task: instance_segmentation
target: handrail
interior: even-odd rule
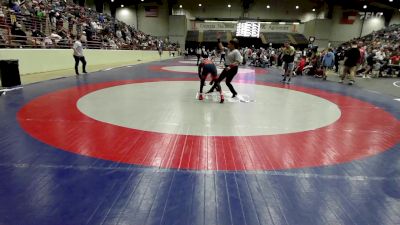
[[[68,49],[72,48],[74,41],[71,39],[64,39],[58,40],[55,38],[47,37],[43,37],[23,36],[3,34],[0,38],[0,48],[43,48],[64,49]],[[81,42],[85,49],[95,49],[126,50],[156,50],[156,46],[144,46],[132,44],[128,45],[129,44],[117,45],[111,46],[109,43],[97,41],[89,41],[85,42]],[[175,49],[171,49],[165,48],[166,51],[175,51]]]
[[[28,48],[67,48],[71,45],[66,46],[66,40],[62,40],[61,45],[55,42],[55,39],[50,38],[50,32],[55,28],[48,15],[40,20],[37,16],[18,14],[3,7],[4,16],[0,22],[0,29],[7,30],[7,32],[2,32],[3,39],[3,43],[0,44],[0,47],[13,48],[17,47]],[[107,42],[103,42],[97,37],[101,37],[101,31],[95,29],[92,34],[93,41],[88,41],[83,43],[87,48],[98,49],[125,49],[130,50],[134,49],[143,50],[157,50],[155,44],[151,44],[151,46],[147,46],[145,42],[140,41],[142,36],[149,36],[141,31],[136,31],[133,33],[138,33],[140,36],[134,38],[135,34],[132,34],[132,39],[133,40],[139,40],[139,43],[132,41],[132,43],[125,43],[117,41],[114,37],[115,44],[111,45]],[[80,30],[81,24],[70,23],[64,20],[63,23],[63,27],[58,27],[63,30],[65,34],[70,35],[74,32],[74,25],[76,30]],[[19,37],[11,34],[11,31],[15,24],[15,22],[21,25],[21,29],[25,31],[27,37]],[[35,30],[47,36],[47,38],[31,37],[31,33]],[[167,45],[165,45],[163,50],[169,50]],[[176,48],[172,48],[171,50],[176,50]],[[59,26],[58,21],[56,26]]]

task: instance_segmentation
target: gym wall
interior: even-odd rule
[[[400,24],[400,12],[398,11],[396,11],[393,16],[390,22],[390,25],[395,24]]]
[[[117,19],[121,20],[149,34],[160,37],[168,37],[173,41],[177,41],[182,45],[185,39],[186,30],[190,30],[191,19],[200,18],[217,18],[236,19],[243,16],[267,20],[301,20],[304,24],[304,35],[307,37],[312,36],[316,37],[316,45],[325,48],[330,43],[334,46],[359,36],[368,34],[385,26],[385,22],[383,17],[375,17],[367,19],[363,22],[357,14],[353,24],[342,24],[341,21],[344,12],[349,10],[343,10],[341,6],[335,6],[333,10],[333,15],[331,19],[326,19],[327,9],[327,5],[322,5],[318,8],[316,14],[310,10],[316,6],[310,1],[305,1],[299,2],[300,9],[296,10],[294,2],[289,0],[272,0],[267,3],[271,6],[270,10],[266,8],[267,2],[256,0],[247,11],[243,9],[242,4],[240,0],[229,1],[231,8],[227,7],[228,2],[212,1],[202,2],[203,6],[199,7],[197,2],[190,0],[181,0],[176,4],[172,6],[174,16],[181,15],[180,17],[169,16],[168,7],[168,2],[164,0],[162,5],[151,3],[139,5],[137,11],[133,6],[122,8],[117,8],[116,15]],[[144,6],[158,6],[158,17],[145,17]],[[400,14],[397,10],[391,19],[390,24],[400,23]],[[183,8],[178,8],[181,3]],[[103,8],[107,11],[107,6]]]
[[[74,60],[72,54],[73,53],[71,49],[2,49],[0,55],[0,59],[15,59],[19,60],[19,68],[21,75],[62,70],[73,69],[74,65]],[[89,66],[98,66],[109,65],[111,66],[120,65],[118,66],[135,64],[139,62],[144,62],[159,61],[160,59],[157,51],[126,50],[107,50],[85,49],[84,54]],[[163,53],[163,59],[173,58],[167,54],[169,53]]]
[[[115,15],[116,19],[125,23],[132,26],[132,25],[137,28],[138,23],[137,18],[136,10],[134,6],[132,5],[133,6],[129,6],[122,8],[118,8],[116,9],[116,13]]]

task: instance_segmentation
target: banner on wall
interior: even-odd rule
[[[366,20],[372,18],[379,18],[383,17],[383,12],[359,12],[359,15],[361,20],[365,19]]]
[[[158,7],[156,6],[146,6],[144,7],[145,11],[145,17],[157,17],[158,15]]]
[[[261,24],[260,29],[261,32],[284,32],[295,33],[299,33],[300,31],[301,24]]]
[[[384,14],[383,12],[367,12],[349,11],[345,11],[347,12],[343,12],[342,17],[340,21],[341,24],[354,24],[354,23],[358,18],[361,20],[367,20],[373,18],[382,18]]]
[[[237,23],[212,22],[207,23],[205,22],[200,22],[192,21],[191,25],[190,30],[205,31],[215,30],[222,31],[229,31],[236,32],[237,27]],[[303,31],[303,24],[271,24],[261,23],[260,26],[260,32],[281,32],[298,33],[302,33]]]
[[[222,23],[213,22],[209,23],[203,22],[197,22],[193,21],[192,23],[191,30],[206,31],[214,30],[223,31],[235,31],[236,29],[236,24],[234,23],[226,23],[220,22]]]
[[[346,11],[348,12],[343,12],[342,17],[340,21],[341,24],[349,24],[349,25],[354,23],[357,18],[358,14],[358,12],[356,11]]]

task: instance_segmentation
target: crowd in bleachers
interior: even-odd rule
[[[295,75],[311,75],[320,78],[326,79],[326,71],[330,68],[339,75],[343,75],[343,64],[348,50],[351,49],[352,45],[357,47],[360,53],[360,58],[357,65],[356,76],[365,78],[378,77],[387,77],[400,76],[400,25],[392,25],[388,27],[360,38],[356,38],[348,42],[344,43],[336,48],[328,48],[318,51],[318,47],[312,46],[301,50],[297,48],[295,58]],[[250,65],[261,66],[266,66],[275,65],[279,67],[282,66],[282,48],[269,48],[265,49],[243,48],[243,55],[250,63]],[[328,52],[333,52],[334,58],[332,65],[324,66],[323,61]]]
[[[324,56],[331,50],[334,54],[334,64],[330,67],[339,75],[343,75],[344,61],[349,50],[353,47],[359,49],[360,57],[356,67],[355,76],[365,78],[387,77],[400,76],[400,25],[392,25],[390,26],[360,38],[356,38],[342,44],[336,48],[329,48],[319,51],[315,48],[306,49],[303,53],[303,57],[305,61],[305,66],[297,66],[303,71],[297,71],[298,74],[303,74],[312,75],[316,77],[325,77],[326,75],[322,63]]]
[[[358,76],[367,77],[374,76],[372,77],[399,76],[400,64],[400,25],[392,25],[388,27],[372,33],[363,37],[354,39],[338,47],[337,51],[343,56],[345,52],[351,45],[351,43],[357,43],[361,56],[359,67],[357,73]]]
[[[391,25],[391,26],[375,32],[363,37],[354,39],[341,45],[336,48],[327,48],[319,51],[317,46],[310,46],[304,49],[297,48],[294,59],[295,66],[294,75],[310,75],[319,78],[326,79],[328,69],[339,75],[343,75],[344,63],[347,53],[352,47],[358,49],[360,57],[357,61],[355,76],[366,78],[377,77],[389,77],[400,76],[400,25]],[[257,67],[268,67],[274,65],[278,67],[282,67],[282,60],[283,48],[265,48],[243,47],[240,51],[244,59],[244,64]],[[221,52],[216,50],[209,50],[204,47],[196,49],[190,48],[185,51],[186,55],[205,55],[211,57],[215,62],[222,63],[221,56]],[[325,60],[327,55],[333,59],[327,64]]]
[[[60,48],[70,48],[75,37],[81,41],[83,45],[89,48],[116,49],[132,49],[155,50],[161,46],[165,49],[174,50],[179,47],[176,43],[169,43],[168,39],[154,37],[144,33],[131,26],[119,21],[107,14],[99,13],[92,9],[77,5],[70,1],[58,0],[40,0],[8,1],[2,0],[0,11],[0,36],[1,46],[6,47],[34,47],[51,48],[55,47]]]

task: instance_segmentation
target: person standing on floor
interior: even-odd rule
[[[335,56],[334,54],[335,60],[335,72],[338,73],[339,71],[339,61],[343,60],[342,59],[342,47],[338,47],[335,52]]]
[[[202,54],[202,50],[200,46],[196,49],[197,63],[196,65],[199,65],[200,61],[200,58]]]
[[[221,52],[220,60],[220,64],[222,64],[222,59],[224,62],[225,64],[226,59],[225,61],[225,57],[226,53],[225,50],[220,50]]]
[[[327,74],[326,74],[328,69],[333,67],[335,63],[335,57],[332,48],[329,48],[327,53],[323,56],[322,62],[323,70],[323,80],[326,80],[327,78]]]
[[[289,42],[285,42],[284,45],[284,47],[282,51],[282,55],[283,67],[285,71],[284,75],[284,79],[281,81],[284,83],[290,84],[288,83],[290,83],[293,72],[294,67],[295,49],[293,46],[291,46]],[[286,80],[287,76],[289,77],[287,81]]]
[[[75,62],[75,69],[76,75],[79,75],[78,67],[79,65],[79,61],[83,62],[82,63],[82,71],[83,73],[87,73],[86,70],[86,65],[87,63],[83,54],[83,46],[81,42],[75,36],[74,38],[75,42],[74,43],[72,49],[73,47],[73,55]]]
[[[352,47],[345,52],[344,69],[342,75],[340,76],[341,80],[340,79],[339,83],[343,83],[347,75],[349,80],[349,85],[353,85],[355,81],[355,74],[357,67],[359,61],[361,56],[359,49],[356,42],[352,43]]]
[[[157,50],[159,54],[160,58],[160,62],[161,61],[163,50],[163,45],[162,41],[158,41],[157,46]]]
[[[238,49],[239,47],[239,43],[237,39],[233,39],[229,41],[228,46],[228,51],[225,63],[225,67],[224,69],[221,73],[219,77],[212,87],[207,93],[211,93],[220,83],[220,82],[226,78],[225,82],[232,94],[232,98],[236,97],[237,93],[233,86],[232,86],[231,82],[237,73],[238,71],[238,66],[243,62],[243,58],[240,53]],[[218,38],[218,45],[221,51],[227,50],[226,49],[222,44]]]

